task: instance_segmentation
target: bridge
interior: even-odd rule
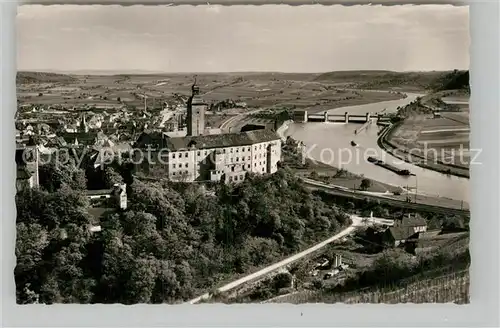
[[[384,120],[388,117],[378,113],[367,113],[363,115],[355,114],[349,114],[347,111],[343,114],[331,114],[326,111],[322,113],[310,114],[306,111],[295,111],[294,116],[294,121],[299,122],[305,123],[310,122],[330,122],[353,123],[363,123],[370,122],[372,118],[376,118],[378,120]]]

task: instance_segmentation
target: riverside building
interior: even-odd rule
[[[199,95],[199,88],[194,84],[192,88],[192,94],[187,107],[187,129],[188,135],[184,137],[169,137],[166,133],[154,132],[145,132],[140,135],[134,147],[142,152],[134,153],[134,158],[136,165],[139,170],[164,176],[173,181],[193,182],[198,181],[211,181],[240,182],[245,179],[246,173],[271,174],[276,172],[281,158],[281,139],[274,131],[266,129],[226,134],[202,135],[204,128],[204,110],[206,105]]]

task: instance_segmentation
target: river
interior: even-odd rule
[[[405,187],[416,187],[418,193],[443,197],[469,202],[469,179],[450,176],[416,166],[405,162],[392,156],[381,149],[377,144],[377,134],[380,128],[374,122],[361,132],[354,134],[355,129],[359,129],[360,124],[350,123],[332,123],[310,122],[308,123],[291,123],[285,134],[305,143],[308,156],[313,159],[321,161],[334,166],[343,168],[355,174],[362,174],[366,177],[374,180],[393,185]],[[404,106],[417,98],[419,94],[408,94],[408,98],[362,105],[337,108],[327,112],[336,113],[364,114],[368,112],[395,112],[398,106]],[[366,161],[367,156],[375,156],[402,169],[407,169],[417,175],[408,177],[401,176]],[[359,146],[353,148],[350,144],[353,139]]]

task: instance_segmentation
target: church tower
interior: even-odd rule
[[[85,113],[83,113],[82,118],[80,124],[80,130],[81,132],[88,133],[89,131],[89,129],[86,121],[86,117]]]
[[[204,116],[207,108],[207,104],[203,101],[199,95],[199,88],[196,84],[196,77],[192,87],[192,94],[188,101],[187,106],[187,136],[198,136],[204,134],[205,124]]]

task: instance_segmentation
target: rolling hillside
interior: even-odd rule
[[[68,75],[62,74],[42,72],[18,72],[16,78],[16,84],[44,83],[69,83],[77,81],[74,77]]]
[[[434,89],[437,86],[441,87],[445,86],[449,88],[457,83],[451,81],[458,78],[455,74],[460,71],[444,72],[440,71],[422,72],[398,72],[378,70],[372,71],[344,71],[330,72],[319,75],[315,80],[319,82],[342,83],[349,83],[353,87],[363,89],[377,89],[396,88],[422,90]],[[468,72],[467,74],[467,83],[468,81]]]

